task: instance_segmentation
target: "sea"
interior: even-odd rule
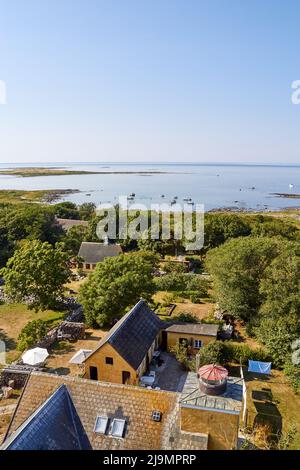
[[[183,205],[183,199],[189,199],[195,204],[203,204],[205,211],[224,209],[239,211],[268,211],[281,210],[287,208],[300,207],[300,198],[289,198],[279,197],[274,193],[300,194],[300,164],[289,165],[251,164],[171,163],[112,163],[108,162],[94,163],[45,163],[41,164],[33,163],[0,163],[0,169],[28,167],[42,167],[95,172],[101,172],[101,174],[92,174],[24,177],[7,175],[0,175],[0,189],[39,190],[43,189],[56,190],[67,189],[78,190],[72,194],[65,195],[61,200],[68,200],[78,204],[85,202],[92,202],[97,205],[109,203],[114,204],[118,202],[120,196],[126,197],[134,193],[134,202],[144,205],[149,208],[153,204],[176,202]]]

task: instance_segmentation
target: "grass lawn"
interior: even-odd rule
[[[83,369],[79,366],[74,364],[69,364],[69,361],[76,352],[81,349],[88,349],[92,350],[96,349],[100,340],[107,334],[106,330],[88,328],[85,332],[85,338],[72,342],[65,341],[55,342],[48,350],[49,354],[50,354],[46,361],[45,366],[48,371],[61,375],[71,375],[78,376]]]
[[[300,449],[300,396],[295,394],[282,371],[272,370],[271,376],[267,376],[245,372],[247,368],[244,368],[245,379],[246,383],[247,393],[248,425],[252,426],[253,424],[262,422],[268,424],[275,434],[282,429],[284,431],[288,431],[291,426],[296,426],[296,431],[295,438],[289,449]]]
[[[25,304],[5,304],[0,306],[0,339],[6,343],[6,359],[8,363],[12,362],[18,358],[22,353],[16,349],[18,337],[23,327],[30,321],[40,319],[49,322],[49,328],[57,321],[63,318],[64,313],[50,310],[35,312],[33,310],[29,310]]]
[[[175,316],[182,312],[187,313],[192,313],[199,320],[209,317],[212,311],[214,304],[207,299],[203,299],[203,303],[199,304],[192,303],[189,299],[182,299],[181,297],[180,302],[175,301],[172,303],[176,303],[176,307],[171,314],[173,315],[166,317],[170,319]],[[164,291],[160,291],[155,293],[152,300],[156,303],[163,303],[165,296],[172,294],[171,292]]]

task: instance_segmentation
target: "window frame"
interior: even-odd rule
[[[200,349],[202,346],[202,340],[198,339],[194,339],[194,349]],[[200,344],[200,345],[197,344],[201,343]]]

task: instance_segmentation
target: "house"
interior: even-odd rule
[[[153,356],[153,354],[160,344],[161,338],[161,331],[164,326],[164,324],[152,310],[148,306],[144,300],[140,300],[132,309],[119,320],[109,332],[100,342],[97,348],[84,360],[85,368],[85,378],[123,384],[134,384],[138,383],[139,379],[148,368]]]
[[[88,221],[82,220],[72,219],[56,218],[56,222],[64,231],[68,232],[72,227],[77,226],[88,227]]]
[[[193,354],[197,354],[202,346],[204,346],[217,339],[219,325],[211,324],[201,324],[183,323],[181,324],[173,324],[165,329],[162,333],[162,344],[164,348],[170,351],[175,347],[178,342],[187,344],[190,348]]]
[[[245,382],[242,377],[234,377],[228,376],[228,371],[224,368],[215,364],[211,364],[200,368],[197,372],[189,372],[186,379],[182,393],[180,414],[181,422],[181,432],[197,432],[208,435],[208,450],[232,450],[237,448],[238,436],[241,420],[245,426],[246,394]]]
[[[19,401],[0,450],[3,450],[178,450],[234,449],[237,445],[237,437],[242,404],[242,379],[234,378],[225,388],[220,396],[211,396],[207,393],[200,391],[197,375],[193,373],[189,374],[182,393],[156,390],[111,383],[94,381],[73,377],[33,371],[29,377]]]
[[[106,258],[114,257],[119,255],[123,253],[122,247],[118,244],[101,243],[93,242],[82,242],[78,253],[78,257],[82,258],[83,270],[93,270],[96,266],[97,263],[102,262]]]

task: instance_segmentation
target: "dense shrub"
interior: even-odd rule
[[[173,318],[169,318],[168,321],[186,323],[198,323],[198,320],[196,316],[189,312],[182,312],[174,316],[171,317]]]
[[[297,394],[300,394],[300,365],[295,365],[290,361],[286,362],[286,363],[284,367],[284,372],[288,379],[294,390]]]
[[[214,341],[205,346],[200,349],[200,364],[201,366],[207,364],[218,364],[223,365],[225,364],[224,343],[218,341]]]
[[[246,344],[241,343],[241,344],[229,342],[223,343],[224,347],[224,360],[227,362],[232,362],[246,364],[248,363],[248,360],[263,361],[267,361],[271,359],[267,352],[262,348],[252,348]]]
[[[158,290],[167,291],[178,291],[185,290],[187,284],[186,279],[186,275],[182,273],[171,273],[169,274],[155,278],[155,283]]]
[[[173,262],[169,261],[169,262],[164,263],[163,268],[164,271],[168,273],[182,273],[186,272],[186,268],[185,264],[177,262]]]
[[[46,335],[47,331],[47,323],[42,320],[33,320],[26,325],[22,330],[18,338],[18,343],[17,350],[23,351],[29,348],[34,345]]]
[[[200,361],[201,365],[213,363],[217,363],[223,365],[231,362],[238,363],[247,364],[249,360],[265,361],[270,359],[266,352],[261,348],[254,349],[245,344],[240,344],[229,342],[224,342],[216,341],[209,344],[200,349]]]

